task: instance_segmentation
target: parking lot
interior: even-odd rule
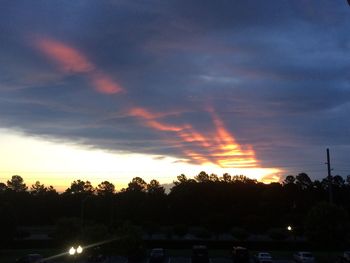
[[[191,258],[189,257],[171,257],[168,263],[191,263]],[[210,263],[232,263],[232,261],[230,258],[220,257],[212,257],[214,258],[210,258]],[[294,261],[286,260],[274,260],[274,262],[279,263],[291,263]]]
[[[191,258],[189,257],[181,256],[177,256],[175,257],[169,257],[166,263],[191,263]],[[230,258],[224,257],[213,257],[211,258],[210,259],[210,263],[232,263],[232,261]],[[105,263],[128,263],[128,261],[126,257],[112,257]],[[275,263],[294,263],[294,261],[293,260],[289,260],[277,259],[272,261]],[[145,259],[143,263],[148,263],[149,259]],[[254,262],[253,259],[252,262]]]

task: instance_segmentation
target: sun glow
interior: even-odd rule
[[[1,160],[0,181],[5,182],[13,175],[17,174],[23,177],[28,186],[38,180],[46,185],[53,185],[57,190],[62,191],[69,187],[71,182],[78,179],[91,181],[93,185],[97,186],[102,181],[107,180],[115,184],[118,189],[125,187],[132,178],[138,176],[148,181],[152,179],[156,179],[162,183],[170,183],[177,178],[175,177],[182,173],[186,174],[189,178],[194,176],[203,170],[209,173],[216,173],[219,177],[224,173],[230,173],[231,175],[242,174],[255,179],[261,179],[272,174],[278,174],[278,169],[260,168],[245,168],[225,169],[218,166],[207,161],[201,165],[191,164],[183,160],[172,157],[162,157],[150,155],[137,154],[115,153],[94,149],[76,144],[64,142],[54,142],[41,138],[33,137],[10,130],[0,130],[0,154]]]
[[[193,164],[203,170],[208,166],[224,169],[235,169],[235,173],[241,173],[252,177],[256,179],[267,178],[272,181],[278,178],[275,174],[280,171],[275,168],[262,168],[259,160],[257,157],[252,145],[243,145],[239,144],[234,136],[227,128],[222,118],[217,113],[213,107],[209,107],[202,111],[211,117],[212,122],[207,125],[214,128],[203,131],[197,131],[193,124],[185,121],[180,124],[175,124],[167,118],[172,114],[159,113],[139,106],[135,106],[128,109],[123,109],[128,113],[130,117],[139,119],[143,125],[158,132],[164,133],[163,137],[165,142],[179,149],[182,153],[182,157],[186,165]],[[126,90],[109,76],[103,72],[87,58],[88,57],[76,48],[62,42],[48,38],[38,38],[35,43],[40,52],[56,64],[59,70],[65,74],[81,74],[88,78],[88,79],[97,92],[107,95],[126,92]],[[70,169],[76,169],[79,162],[84,172],[94,173],[98,171],[106,173],[105,168],[115,167],[112,162],[106,163],[110,156],[99,156],[107,153],[99,151],[83,150],[79,148],[81,152],[77,153],[76,145],[63,144],[67,148],[55,150],[59,156],[71,157],[63,163],[65,168],[70,165]],[[110,154],[114,157],[117,156],[121,159],[131,160],[138,155],[136,162],[139,164],[146,160],[152,159],[152,156],[129,154]],[[174,171],[173,175],[184,170],[175,170],[174,165],[166,171]],[[175,163],[182,163],[173,157]],[[47,168],[57,170],[53,165]],[[63,167],[56,164],[59,169],[63,169]],[[121,167],[124,167],[127,162],[126,160]],[[134,167],[131,163],[130,167]]]

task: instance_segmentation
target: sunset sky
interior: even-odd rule
[[[326,148],[330,147],[334,174],[350,175],[350,9],[345,0],[320,1],[302,0],[243,0],[235,1],[227,0],[211,1],[207,0],[141,1],[118,0],[102,1],[1,1],[0,21],[0,182],[4,182],[15,174],[21,175],[28,184],[38,181],[64,190],[75,179],[90,180],[95,185],[104,180],[109,180],[120,188],[137,175],[148,181],[154,178],[165,184],[170,183],[182,172],[191,177],[203,170],[209,173],[243,174],[266,182],[279,180],[286,175],[306,172],[315,180],[326,176]]]

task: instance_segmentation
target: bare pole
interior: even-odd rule
[[[327,163],[328,177],[329,194],[329,202],[332,203],[333,203],[333,199],[332,184],[331,168],[330,163],[330,155],[329,148],[327,148]]]

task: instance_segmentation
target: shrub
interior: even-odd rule
[[[288,235],[287,230],[283,228],[273,228],[268,231],[268,233],[269,237],[274,240],[281,241],[287,239]]]
[[[243,241],[248,238],[249,234],[245,229],[237,227],[235,227],[231,229],[231,232],[232,236],[240,241]]]

